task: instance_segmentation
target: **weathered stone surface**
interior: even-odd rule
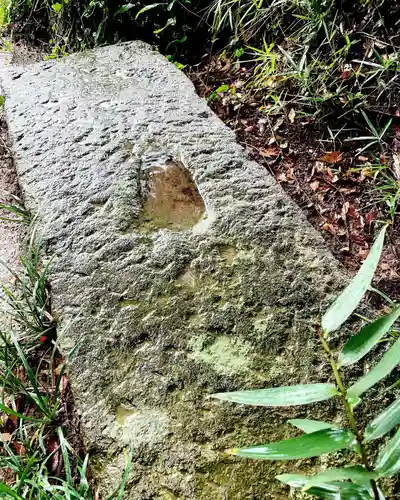
[[[343,282],[344,276],[319,237],[273,179],[236,144],[234,136],[196,95],[190,81],[168,61],[141,42],[104,48],[2,74],[6,95],[6,109],[15,142],[17,166],[27,205],[39,214],[41,229],[47,240],[49,254],[57,256],[50,278],[55,312],[60,317],[61,347],[66,354],[78,341],[82,344],[71,368],[72,387],[101,491],[109,491],[119,482],[124,446],[133,443],[134,463],[129,485],[130,499],[234,499],[287,498],[287,493],[272,477],[290,466],[226,458],[222,451],[229,446],[260,443],[288,436],[292,431],[281,426],[288,416],[306,416],[306,409],[283,411],[235,406],[208,398],[211,393],[248,387],[262,387],[324,380],[324,366],[313,328],[321,308]],[[312,410],[314,417],[324,408],[316,404]]]

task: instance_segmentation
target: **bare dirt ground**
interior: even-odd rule
[[[12,195],[19,196],[19,187],[16,172],[13,163],[11,147],[9,140],[5,119],[1,115],[0,120],[0,202],[13,203],[14,201]],[[18,224],[11,222],[0,220],[0,261],[14,269],[18,266],[19,244],[21,233],[21,229]],[[11,276],[10,273],[4,265],[0,265],[0,282],[4,283],[10,280]],[[0,218],[10,218],[12,217],[7,210],[0,210]]]
[[[243,78],[244,68],[235,68],[230,61],[215,57],[191,72],[190,76],[200,96],[208,98],[211,109],[235,132],[237,139],[254,159],[263,165],[304,212],[308,220],[323,236],[332,252],[352,274],[356,272],[367,255],[374,236],[375,225],[383,220],[390,223],[387,240],[374,285],[393,299],[400,298],[400,219],[397,215],[389,222],[386,207],[379,195],[376,178],[365,154],[357,154],[353,144],[340,145],[336,150],[327,153],[328,146],[321,140],[321,135],[312,122],[306,118],[298,118],[294,109],[279,115],[267,115],[260,110],[261,102],[254,94],[252,102],[240,103],[235,95],[221,94],[209,99],[222,82],[235,87]],[[395,115],[392,126],[395,131],[395,142],[400,134],[399,117]],[[388,156],[381,155],[376,161],[384,166],[391,160]]]

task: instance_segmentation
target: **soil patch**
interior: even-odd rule
[[[235,133],[238,141],[247,151],[249,155],[263,165],[305,213],[309,221],[323,236],[332,252],[346,267],[351,273],[356,272],[367,255],[372,242],[376,223],[388,220],[388,209],[377,186],[376,170],[379,166],[371,166],[370,158],[363,154],[357,154],[356,148],[350,143],[343,143],[334,151],[328,151],[321,130],[310,118],[299,112],[295,105],[286,109],[284,113],[266,114],[261,97],[254,94],[242,100],[242,95],[227,93],[227,88],[239,87],[250,69],[220,57],[214,57],[203,62],[190,76],[200,96],[207,98],[211,108]],[[375,282],[377,287],[394,299],[400,297],[400,220],[394,216]],[[387,163],[389,157],[381,155],[376,158],[377,165]]]

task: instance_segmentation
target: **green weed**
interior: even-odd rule
[[[9,22],[9,18],[10,10],[11,0],[0,0],[0,29],[6,26]]]
[[[17,196],[10,193],[4,193],[7,197],[12,199],[11,203],[3,201],[0,201],[0,211],[5,212],[10,216],[0,216],[0,221],[13,222],[27,224],[31,223],[31,216],[28,210],[24,206],[21,200]]]
[[[55,318],[51,315],[50,300],[50,295],[47,286],[47,278],[49,267],[52,261],[42,264],[42,250],[41,243],[36,241],[34,235],[31,238],[24,255],[20,256],[21,271],[17,272],[12,269],[3,263],[14,278],[14,285],[4,284],[0,285],[4,295],[3,298],[6,302],[14,318],[30,342],[37,342],[42,336],[50,339],[54,338],[55,332]]]

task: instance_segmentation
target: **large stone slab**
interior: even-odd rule
[[[314,325],[323,307],[343,283],[344,275],[318,235],[267,172],[236,144],[234,134],[210,111],[184,74],[142,42],[104,48],[2,74],[6,97],[6,110],[15,143],[16,162],[27,205],[39,215],[40,228],[46,239],[48,254],[57,256],[50,277],[54,309],[60,320],[61,347],[65,353],[81,342],[70,373],[77,408],[81,412],[83,429],[101,491],[109,491],[118,483],[123,461],[123,448],[132,443],[135,461],[129,483],[130,499],[230,499],[287,498],[288,493],[272,477],[291,466],[233,459],[223,454],[225,448],[283,438],[294,433],[282,425],[288,417],[308,415],[305,409],[285,411],[243,407],[214,400],[208,396],[214,392],[325,380],[325,364],[315,337]],[[317,405],[311,410],[314,417],[322,413],[324,406]]]

